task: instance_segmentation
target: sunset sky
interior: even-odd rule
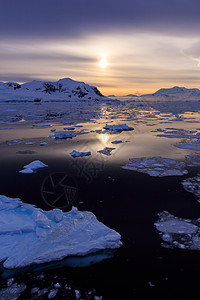
[[[112,94],[121,95],[132,93],[144,94],[153,92],[162,87],[171,87],[175,85],[200,88],[200,0],[148,0],[144,1],[138,0],[75,0],[71,1],[63,0],[2,0],[0,12],[0,81],[10,81],[25,82],[33,79],[55,81],[66,76],[96,86],[106,95]]]

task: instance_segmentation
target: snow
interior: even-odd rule
[[[71,156],[75,158],[76,157],[82,157],[91,155],[91,152],[79,152],[75,150],[73,150],[70,154]]]
[[[64,101],[79,100],[77,99],[91,101],[100,100],[104,98],[108,100],[108,98],[104,97],[96,87],[86,84],[82,82],[75,81],[69,78],[64,78],[54,82],[38,81],[34,80],[23,84],[13,83],[9,83],[11,84],[0,82],[0,101],[30,101],[35,103],[45,101]]]
[[[158,156],[159,157],[149,157],[135,158],[131,158],[129,163],[127,165],[122,167],[124,169],[136,171],[143,173],[147,173],[149,175],[154,177],[173,176],[180,176],[188,173],[186,169],[185,168],[185,164],[184,162],[180,162],[172,159],[167,158],[163,158]]]
[[[17,198],[10,198],[2,195],[0,198],[0,226],[1,230],[0,239],[0,261],[3,261],[3,266],[10,269],[14,268],[27,266],[33,264],[38,264],[53,261],[60,260],[68,256],[83,256],[90,253],[94,253],[103,249],[114,249],[120,247],[122,244],[120,240],[121,236],[115,231],[107,227],[96,219],[93,213],[85,211],[79,211],[74,206],[71,211],[65,213],[58,209],[49,211],[45,211],[32,205],[23,203]]]
[[[155,227],[163,241],[162,246],[168,248],[175,248],[195,250],[200,250],[200,219],[194,220],[184,219],[176,217],[166,211],[158,213],[159,218],[154,224]]]
[[[21,173],[26,174],[30,174],[35,172],[39,169],[41,169],[49,166],[45,164],[38,160],[36,160],[30,163],[31,164],[26,165],[23,167],[24,169],[18,172]]]
[[[110,131],[123,131],[134,130],[134,128],[132,127],[130,127],[126,124],[110,125],[105,124],[107,125],[104,127],[103,128]]]

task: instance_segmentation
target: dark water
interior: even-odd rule
[[[69,158],[45,156],[39,158],[50,166],[36,173],[25,176],[18,173],[24,160],[31,161],[36,157],[32,155],[16,155],[7,159],[1,160],[0,180],[1,186],[1,194],[21,198],[23,202],[31,203],[45,210],[53,209],[43,199],[41,195],[41,186],[47,176],[54,172],[65,172],[75,180],[78,191],[78,195],[73,205],[78,207],[78,209],[91,211],[96,215],[97,219],[109,227],[119,232],[122,237],[123,246],[112,254],[110,252],[104,255],[109,258],[94,265],[91,257],[91,265],[83,268],[64,266],[64,262],[42,266],[38,268],[30,268],[14,273],[4,272],[1,282],[3,287],[5,277],[14,276],[18,282],[24,282],[27,286],[26,292],[21,295],[21,299],[30,299],[30,289],[35,286],[46,287],[51,286],[53,281],[62,284],[65,278],[73,289],[79,289],[84,300],[85,292],[94,289],[97,295],[101,295],[105,299],[143,299],[151,296],[161,299],[192,299],[199,294],[199,279],[200,257],[197,251],[174,249],[166,249],[161,247],[161,240],[154,227],[158,212],[165,210],[179,217],[194,219],[198,218],[200,214],[200,208],[195,196],[185,191],[182,187],[181,183],[184,179],[195,175],[196,171],[192,169],[187,176],[175,177],[154,178],[137,172],[133,172],[121,169],[121,164],[108,161],[104,161],[102,165],[94,163],[100,169],[95,173],[90,173],[87,166],[81,169],[85,158],[76,158],[76,165],[72,165],[72,160]],[[61,288],[56,297],[60,299],[73,299],[75,295]],[[36,278],[42,271],[45,277],[43,281],[38,282]],[[41,296],[45,300],[48,296]]]

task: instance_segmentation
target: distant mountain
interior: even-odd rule
[[[0,100],[10,100],[33,101],[38,102],[43,100],[47,101],[56,100],[60,101],[73,100],[71,99],[78,100],[95,100],[99,101],[104,97],[101,93],[96,87],[86,84],[82,82],[75,81],[69,78],[64,78],[54,82],[42,81],[38,81],[34,80],[20,85],[19,83],[11,82],[5,82],[7,83],[0,82]]]
[[[138,95],[132,94],[128,94],[126,95],[122,96],[124,97],[140,97]]]
[[[163,88],[159,90],[152,94],[141,95],[143,96],[141,97],[149,97],[147,96],[154,97],[152,96],[159,97],[166,97],[166,98],[170,97],[183,98],[200,97],[200,90],[196,88],[190,89],[184,87],[180,87],[176,86],[175,87],[166,89],[167,88]]]

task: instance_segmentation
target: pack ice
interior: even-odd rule
[[[140,172],[150,174],[148,175],[156,177],[173,176],[180,176],[188,173],[188,172],[185,168],[185,164],[184,162],[180,162],[172,159],[159,157],[144,157],[140,158],[131,158],[129,163],[121,168]]]
[[[167,211],[163,211],[158,214],[159,218],[154,224],[159,234],[163,241],[162,246],[166,248],[175,248],[195,250],[200,250],[200,219],[194,220],[184,219],[174,216]]]
[[[33,264],[38,264],[53,261],[60,260],[68,256],[83,256],[87,254],[96,252],[103,249],[112,249],[120,247],[122,244],[120,240],[121,238],[120,234],[113,230],[107,227],[102,223],[98,221],[93,213],[85,211],[79,211],[74,206],[71,211],[65,213],[58,209],[54,209],[50,211],[45,211],[32,205],[23,203],[19,198],[9,198],[0,194],[0,260],[5,268],[14,268],[27,266]]]

